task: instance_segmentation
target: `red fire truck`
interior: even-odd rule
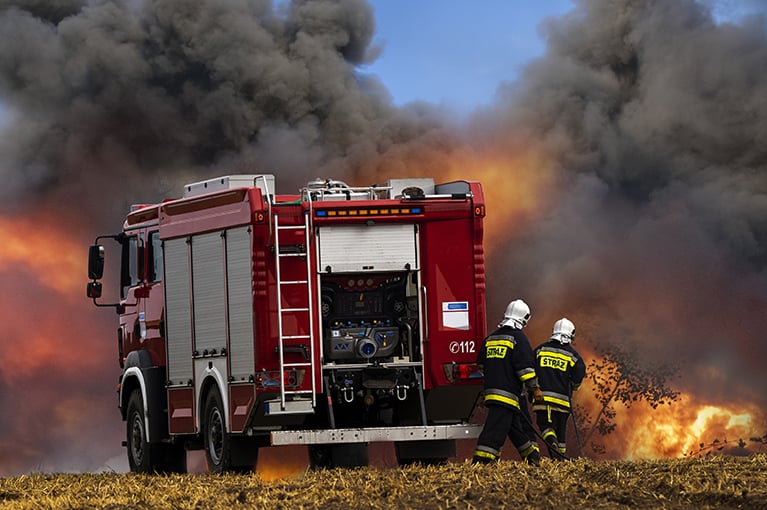
[[[356,188],[335,180],[315,180],[295,195],[275,195],[273,175],[232,175],[186,185],[182,198],[132,207],[119,234],[98,237],[90,250],[88,296],[98,306],[114,307],[118,312],[119,408],[127,424],[125,444],[132,472],[186,471],[186,449],[204,449],[210,472],[252,470],[261,446],[307,444],[311,466],[343,466],[367,464],[369,442],[393,442],[398,462],[442,462],[456,453],[456,439],[477,438],[480,426],[468,423],[481,389],[481,374],[474,363],[485,332],[483,225],[485,206],[481,184],[469,180],[437,184],[431,179],[392,179],[385,184]],[[111,305],[101,301],[106,247],[99,242],[112,238],[120,251],[120,299]]]

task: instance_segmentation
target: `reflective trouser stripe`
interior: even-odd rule
[[[494,460],[500,457],[501,451],[482,445],[477,445],[475,451],[474,455],[480,457],[488,458]]]
[[[540,450],[536,443],[528,442],[518,448],[521,457],[524,459],[532,453],[535,452],[540,452]]]

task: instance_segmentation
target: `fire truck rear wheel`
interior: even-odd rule
[[[231,466],[231,455],[228,435],[226,429],[225,413],[221,397],[217,389],[212,389],[207,395],[204,407],[204,418],[203,435],[204,446],[208,466],[211,473],[221,473],[229,470]]]
[[[205,401],[204,410],[203,440],[208,468],[211,473],[238,472],[250,472],[255,467],[252,465],[238,465],[233,462],[232,453],[232,447],[233,439],[227,431],[225,413],[223,401],[217,388],[213,388],[208,393]]]

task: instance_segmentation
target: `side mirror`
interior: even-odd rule
[[[88,298],[95,299],[93,300],[100,298],[102,295],[102,283],[95,281],[87,283],[87,294]]]
[[[104,265],[104,247],[101,245],[93,245],[89,247],[88,270],[89,278],[93,280],[101,279],[103,275]],[[99,296],[100,294],[100,284],[99,286]],[[90,283],[89,288],[90,290]]]

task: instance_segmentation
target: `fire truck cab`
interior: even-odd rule
[[[384,184],[356,188],[337,180],[313,180],[296,195],[276,195],[273,175],[231,175],[185,185],[182,198],[132,207],[119,234],[98,237],[90,250],[88,296],[98,306],[113,306],[118,313],[119,408],[126,423],[126,447],[132,472],[186,471],[186,449],[204,449],[211,472],[253,470],[259,448],[272,445],[307,444],[311,466],[366,465],[369,442],[394,442],[398,462],[442,462],[455,454],[455,440],[477,438],[481,426],[468,423],[481,389],[481,375],[475,362],[485,331],[483,224],[485,205],[481,185],[471,180],[437,184],[431,179],[393,179]],[[100,242],[108,237],[120,243],[120,301],[110,304],[101,303],[105,248]]]

